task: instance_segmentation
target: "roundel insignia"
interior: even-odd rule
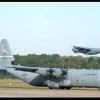
[[[25,73],[21,75],[24,77],[29,76]]]

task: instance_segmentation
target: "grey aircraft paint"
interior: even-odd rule
[[[73,47],[72,51],[75,53],[82,53],[86,55],[94,55],[100,53],[100,48],[90,48],[77,46],[71,46]]]
[[[1,41],[0,48],[0,70],[5,70],[10,73],[14,75],[20,79],[31,85],[38,86],[45,86],[49,87],[49,89],[57,88],[64,89],[64,88],[69,89],[72,87],[100,87],[100,71],[98,68],[97,70],[91,69],[67,69],[67,70],[59,68],[51,68],[53,69],[46,68],[30,67],[19,66],[15,65],[16,64],[11,62],[14,61],[14,57],[13,56],[10,48],[8,43],[6,39],[2,39]]]

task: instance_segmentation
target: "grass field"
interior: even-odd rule
[[[10,87],[14,88],[12,87],[23,88],[49,88],[47,87],[43,87],[33,86],[28,84],[21,80],[17,79],[10,79],[12,80],[6,79],[0,79],[0,87]],[[98,90],[98,88],[84,88],[74,87],[70,88],[73,89],[78,89],[87,90],[85,89],[90,90]]]
[[[39,87],[30,85],[21,80],[17,79],[10,79],[12,80],[6,79],[0,79],[0,87],[11,87],[24,88],[48,88],[46,87]]]

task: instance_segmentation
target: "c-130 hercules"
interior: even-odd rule
[[[86,55],[94,55],[100,53],[100,48],[91,48],[85,47],[75,46],[71,46],[73,47],[72,51],[75,53],[82,53]]]
[[[49,68],[33,67],[28,67],[15,65],[14,60],[14,58],[9,45],[7,41],[7,39],[3,39],[1,40],[0,49],[0,70],[6,71],[10,73],[27,83],[31,85],[38,86],[46,86],[50,88],[48,89],[70,89],[72,87],[98,87],[99,89],[100,85],[100,70],[98,69],[67,69],[63,68],[65,69],[59,68]]]

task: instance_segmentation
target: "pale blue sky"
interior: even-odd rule
[[[71,45],[79,46],[96,48],[100,48],[100,2],[0,2],[0,40],[3,39],[7,39],[9,43],[12,50],[13,54],[18,54],[22,55],[33,54],[53,54],[57,53],[62,56],[68,56],[73,55],[71,56],[76,56],[80,55],[84,57],[89,57],[89,55],[87,56],[81,53],[77,54],[73,53]],[[100,54],[98,54],[94,56],[100,56]]]

